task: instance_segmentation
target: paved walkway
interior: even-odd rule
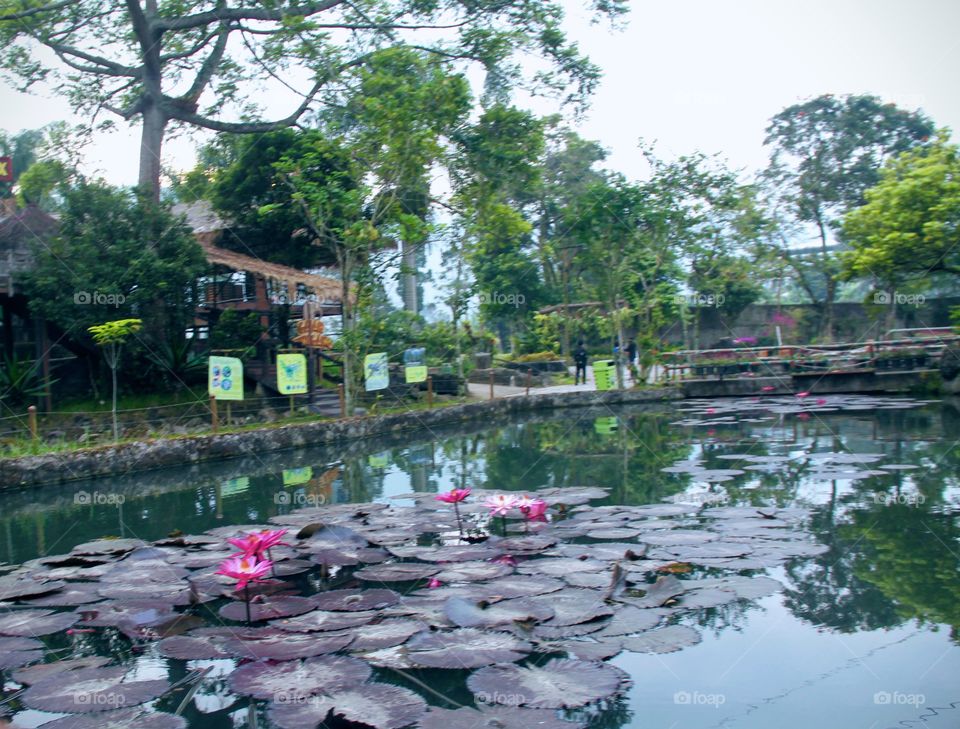
[[[562,385],[543,387],[533,387],[529,390],[531,394],[544,394],[591,391],[596,390],[592,367],[587,367],[586,384],[570,385]],[[502,385],[494,384],[494,397],[497,398],[526,395],[526,387]],[[490,389],[489,384],[477,383],[467,383],[468,391],[471,397],[482,399],[490,399]],[[625,386],[629,388],[633,383],[628,371],[625,371]],[[574,368],[569,368],[569,375],[574,376]]]

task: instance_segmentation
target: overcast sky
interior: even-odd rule
[[[598,140],[612,152],[607,165],[637,179],[646,173],[636,142],[641,138],[656,142],[659,155],[667,157],[695,151],[722,154],[733,167],[752,171],[764,166],[763,130],[768,119],[787,105],[822,94],[872,93],[906,108],[922,108],[941,126],[960,128],[960,94],[956,86],[960,57],[960,4],[954,0],[784,0],[678,0],[654,2],[633,1],[625,30],[614,32],[605,24],[590,26],[577,9],[582,3],[570,2],[569,30],[605,75],[580,130],[584,136]],[[89,149],[89,168],[101,170],[110,182],[128,184],[136,182],[138,130],[121,128]],[[70,109],[63,100],[22,95],[4,86],[0,90],[1,126],[10,132],[70,117]],[[167,145],[165,162],[173,167],[190,167],[195,141],[176,140]],[[290,101],[277,104],[275,112],[286,115]]]

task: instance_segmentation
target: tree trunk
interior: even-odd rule
[[[417,280],[416,245],[409,241],[403,240],[402,245],[402,251],[401,274],[404,310],[415,314],[419,313],[419,305],[417,293]]]
[[[350,271],[349,252],[340,256],[341,280],[341,306],[342,310],[341,323],[341,337],[344,338],[342,375],[344,390],[345,415],[350,416],[354,413],[354,399],[352,391],[352,353],[351,349],[353,345],[349,338],[353,327],[353,313],[352,306],[349,300],[350,288],[349,283]]]
[[[167,119],[163,111],[148,99],[143,114],[139,168],[139,186],[150,195],[153,200],[159,202],[160,196],[161,153]]]

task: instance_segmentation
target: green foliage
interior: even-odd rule
[[[63,197],[75,173],[59,160],[41,160],[33,164],[19,177],[17,198],[21,205],[36,205],[45,210],[56,210],[61,208]]]
[[[142,329],[142,320],[134,318],[116,320],[88,327],[95,343],[99,346],[104,347],[114,345],[122,345],[134,334]]]
[[[169,389],[176,391],[200,380],[205,376],[207,368],[207,352],[194,353],[192,340],[185,339],[180,342],[162,341],[149,352],[148,357]]]
[[[81,183],[67,192],[58,235],[51,242],[35,249],[35,266],[26,279],[31,310],[57,325],[71,336],[81,339],[89,327],[124,313],[136,314],[143,321],[145,333],[155,341],[165,340],[180,341],[194,314],[195,302],[193,291],[196,279],[206,268],[205,259],[189,228],[172,216],[168,209],[123,189],[109,187],[101,183]]]
[[[212,325],[209,337],[210,348],[216,350],[249,350],[255,347],[264,331],[260,321],[259,315],[254,312],[243,312],[233,309],[227,309],[221,313],[216,323]]]
[[[866,192],[866,204],[848,213],[844,221],[843,231],[852,248],[843,258],[848,276],[871,277],[889,286],[911,278],[923,281],[936,274],[960,275],[960,253],[957,249],[957,233],[960,228],[960,149],[948,141],[948,133],[942,130],[930,145],[905,152],[887,164],[877,185]]]
[[[45,389],[40,360],[22,359],[4,355],[0,369],[0,400],[9,406],[22,405],[44,394]]]

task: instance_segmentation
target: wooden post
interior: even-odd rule
[[[344,383],[340,383],[338,386],[339,399],[340,409],[340,417],[345,417],[346,413],[345,390]]]
[[[491,367],[489,373],[489,399],[494,399],[494,371],[491,362]]]
[[[526,396],[527,394],[529,397],[530,391],[532,374],[532,370],[528,368],[526,374]]]
[[[433,390],[432,375],[428,375],[427,380],[427,400],[428,408],[433,408]]]
[[[212,430],[214,434],[219,431],[219,423],[217,405],[217,401],[214,396],[210,396],[210,406]]]
[[[294,417],[294,396],[290,394],[289,399],[289,413],[290,417]]]
[[[232,425],[232,401],[228,400],[226,402],[226,424],[228,428]]]
[[[31,437],[34,441],[38,440],[37,410],[35,405],[28,406],[28,423]]]

